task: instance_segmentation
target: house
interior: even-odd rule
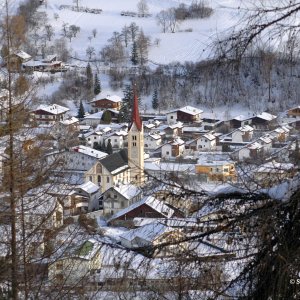
[[[90,278],[90,274],[101,268],[101,260],[100,249],[103,244],[93,239],[85,240],[80,246],[73,246],[66,250],[64,256],[60,257],[50,264],[48,268],[48,277],[51,282],[54,282],[58,285],[62,283],[67,286],[72,286],[72,287],[80,281],[82,283],[87,283]]]
[[[89,181],[77,186],[72,190],[67,197],[64,202],[65,215],[78,215],[78,214],[90,212],[95,210],[99,210],[102,205],[102,200],[99,204],[100,194],[100,187]]]
[[[152,196],[148,196],[135,203],[113,215],[108,221],[109,225],[118,226],[120,225],[125,226],[133,226],[133,219],[138,217],[157,218],[163,218],[182,217],[182,214],[179,214],[178,211],[173,209],[171,205],[157,199]]]
[[[31,113],[32,116],[34,121],[38,124],[54,125],[57,122],[62,121],[66,119],[66,114],[69,110],[69,108],[64,107],[57,104],[47,105],[43,104],[39,106],[34,110]]]
[[[260,166],[253,172],[255,182],[257,182],[261,187],[268,188],[280,183],[289,178],[291,178],[295,175],[296,171],[295,167],[293,164],[289,163],[279,163],[275,161],[271,161]]]
[[[231,154],[239,160],[250,159],[255,159],[263,155],[263,150],[264,150],[263,146],[260,142],[256,141],[254,142],[249,144],[233,152]]]
[[[266,112],[261,113],[251,118],[251,125],[254,129],[263,130],[268,130],[273,126],[275,125],[275,122],[277,118],[277,116],[271,114]]]
[[[57,72],[66,71],[65,64],[61,61],[56,60],[56,55],[49,55],[44,58],[40,60],[30,60],[22,64],[22,68],[27,72],[37,71],[44,72]]]
[[[171,125],[177,122],[190,123],[200,123],[202,119],[202,115],[203,111],[199,109],[195,108],[191,106],[186,106],[181,108],[172,110],[166,113],[167,117],[167,123]]]
[[[183,251],[187,249],[187,243],[181,242],[185,237],[184,233],[178,228],[173,228],[166,225],[159,221],[155,221],[157,222],[150,223],[135,229],[132,229],[124,233],[119,236],[121,245],[128,249],[144,248],[145,249],[153,247],[155,249],[152,256],[157,257],[173,257]],[[166,246],[166,244],[170,243],[177,241],[177,244],[170,244]],[[159,246],[164,245],[163,248]]]
[[[7,57],[5,59],[6,63],[6,67],[11,71],[21,71],[22,67],[22,64],[27,62],[27,61],[31,60],[32,57],[28,54],[25,52],[21,50],[19,50],[12,53]]]
[[[202,151],[210,151],[215,149],[216,147],[216,137],[214,134],[210,133],[206,133],[196,140],[196,146],[197,150]]]
[[[180,122],[178,122],[171,125],[167,126],[164,127],[165,137],[168,138],[174,138],[178,136],[181,136],[183,127],[183,124]]]
[[[164,158],[168,159],[170,158],[174,158],[178,157],[182,155],[185,149],[185,142],[179,138],[175,138],[172,142],[169,142],[161,146],[161,157]]]
[[[162,142],[162,138],[160,134],[156,133],[150,133],[144,137],[144,146],[145,150],[152,150],[156,149],[160,146]]]
[[[204,180],[213,181],[220,181],[224,182],[227,181],[236,181],[236,176],[235,165],[233,161],[223,160],[213,160],[199,159],[196,165],[195,166],[195,173],[200,175]]]
[[[65,128],[69,131],[71,132],[75,132],[79,131],[79,119],[75,117],[69,117],[71,118],[65,119],[59,122],[60,127]]]
[[[287,114],[289,118],[299,118],[300,116],[300,106],[299,106],[292,108],[287,111]]]
[[[90,181],[97,185],[101,187],[101,191],[102,193],[114,186],[118,183],[126,184],[130,182],[130,169],[128,163],[127,150],[122,150],[112,154],[105,157],[105,158],[101,159],[93,164],[91,168],[86,171],[85,176],[85,181]]]
[[[289,134],[291,127],[288,125],[282,125],[282,126],[275,129],[273,133],[276,134],[277,138],[278,141],[282,143],[286,142],[289,135]]]
[[[226,125],[227,123],[230,127],[231,128],[238,128],[242,127],[246,125],[251,125],[252,121],[250,117],[248,115],[248,117],[244,115],[239,115],[225,122]]]
[[[117,149],[121,149],[124,148],[127,138],[128,133],[126,131],[122,130],[118,131],[117,131],[110,133],[109,133],[103,136],[103,140],[106,146],[110,142],[113,148]]]
[[[247,125],[245,125],[243,126],[238,128],[232,132],[231,133],[232,142],[235,143],[241,143],[250,142],[253,136],[253,132],[254,130],[251,126]]]
[[[95,127],[99,124],[100,124],[102,119],[103,113],[101,110],[100,112],[98,112],[91,114],[85,116],[82,123],[86,124],[84,125],[89,125],[93,127]]]
[[[105,216],[109,216],[113,215],[117,213],[121,210],[140,200],[142,196],[142,192],[141,189],[134,185],[130,184],[118,184],[110,188],[103,193],[103,213]]]
[[[115,95],[109,96],[111,95],[107,95],[106,97],[99,99],[92,100],[90,104],[95,112],[102,111],[108,109],[113,109],[119,111],[121,107],[122,99],[121,97]]]

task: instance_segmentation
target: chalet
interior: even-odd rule
[[[68,108],[61,106],[57,104],[54,104],[50,105],[41,105],[31,112],[31,114],[33,118],[33,120],[39,124],[53,125],[57,122],[62,121],[66,119],[66,114],[69,110]]]
[[[140,200],[141,200],[142,194],[142,193],[141,189],[134,185],[130,184],[119,184],[115,186],[110,188],[106,191],[103,194],[103,214],[106,216],[112,216],[112,215],[117,213],[121,210]]]
[[[251,126],[255,129],[264,130],[268,130],[273,126],[274,126],[277,116],[265,112],[262,113],[257,115],[251,118]]]
[[[175,216],[181,217],[182,215],[172,208],[170,204],[166,204],[163,202],[158,200],[152,196],[147,196],[141,200],[120,211],[111,217],[107,222],[111,225],[118,225],[122,224],[123,226],[127,224],[132,227],[133,223],[133,219],[137,217],[160,218],[166,218],[177,217]]]
[[[178,122],[168,126],[164,126],[163,129],[165,133],[166,138],[173,138],[179,136],[181,136],[183,127],[183,124],[180,122]]]
[[[252,120],[250,119],[252,118],[243,115],[239,115],[225,122],[226,125],[227,123],[230,127],[231,128],[238,128],[242,127],[246,125],[251,125]]]
[[[144,137],[144,146],[145,150],[152,150],[156,149],[160,146],[162,142],[162,138],[160,134],[154,133],[150,134],[149,134]]]
[[[122,130],[118,131],[117,131],[110,133],[109,133],[103,136],[103,140],[106,146],[110,142],[113,148],[117,149],[121,149],[124,148],[127,138],[128,133],[126,131]]]
[[[65,252],[64,256],[59,257],[59,258],[49,265],[48,274],[48,278],[53,282],[60,284],[63,282],[67,285],[72,285],[76,284],[80,281],[82,283],[90,278],[87,275],[94,272],[101,267],[101,259],[99,250],[103,244],[93,239],[88,239],[90,240],[85,241],[79,246],[70,246]]]
[[[63,62],[56,59],[56,55],[49,55],[44,58],[45,59],[37,60],[30,60],[22,64],[24,71],[29,72],[33,71],[48,72],[56,72],[67,71]]]
[[[7,68],[12,71],[21,71],[22,67],[22,64],[28,62],[32,58],[30,55],[23,51],[19,50],[12,53],[7,57],[5,59]]]
[[[179,242],[185,238],[185,236],[181,229],[169,227],[158,221],[128,231],[119,236],[121,245],[128,249],[135,249],[135,248],[156,246],[157,248],[153,256],[156,257],[172,257],[179,254],[180,252],[186,250],[187,246],[187,243]],[[159,248],[160,245],[166,244],[174,241],[178,241],[177,245],[172,244],[165,246],[160,249]]]
[[[287,116],[291,118],[299,118],[300,116],[300,106],[299,106],[292,108],[287,111]]]
[[[59,122],[59,125],[61,128],[65,128],[69,130],[67,131],[74,132],[78,132],[80,127],[79,126],[79,119],[75,117],[70,117],[70,118],[63,120]]]
[[[196,142],[196,146],[197,150],[204,151],[210,151],[215,149],[216,147],[216,138],[214,134],[210,133],[207,133],[205,134],[199,138],[198,138]]]
[[[102,193],[119,183],[126,184],[130,182],[130,169],[128,163],[127,150],[122,150],[112,154],[96,162],[85,174],[85,181],[90,181],[100,186],[101,186],[101,191]]]
[[[91,114],[85,116],[82,123],[86,124],[84,125],[89,125],[95,127],[99,124],[100,124],[102,119],[103,113],[104,112],[101,111]]]
[[[255,159],[263,155],[263,150],[264,150],[263,146],[260,142],[256,141],[254,142],[249,144],[233,152],[232,153],[233,156],[237,158],[235,159],[242,160],[247,159],[252,158],[250,159]]]
[[[245,125],[243,126],[238,128],[232,132],[229,134],[231,134],[232,142],[235,143],[241,143],[250,142],[253,136],[253,130],[254,130],[251,126],[247,125]]]
[[[265,188],[267,187],[269,188],[284,181],[285,180],[294,176],[296,171],[294,165],[290,163],[279,163],[275,161],[273,161],[264,164],[258,167],[254,172],[254,180],[259,183],[259,185]]]
[[[99,186],[89,181],[83,184],[76,186],[73,190],[64,201],[64,209],[66,215],[78,215],[78,214],[90,212],[95,210],[99,210],[101,205],[99,204],[100,194],[100,190]]]
[[[172,110],[166,113],[167,117],[167,123],[169,124],[173,124],[177,122],[190,123],[200,123],[202,120],[202,115],[203,111],[199,109],[195,108],[191,106],[186,106],[178,109]]]
[[[211,160],[199,159],[198,163],[195,166],[195,173],[198,174],[202,176],[204,180],[213,181],[223,181],[221,182],[230,181],[236,181],[236,174],[234,162],[225,160],[226,161],[220,161],[216,160],[216,161]]]
[[[114,95],[113,96],[107,95],[107,97],[99,99],[94,99],[96,100],[91,101],[91,105],[95,112],[102,111],[106,109],[109,109],[120,110],[122,101],[121,97]]]
[[[291,128],[289,125],[283,125],[283,126],[276,128],[273,132],[276,136],[278,141],[283,143],[286,142],[290,132]]]
[[[180,156],[183,154],[185,147],[185,142],[179,138],[177,138],[170,142],[165,144],[161,146],[161,157],[164,158],[175,158]]]

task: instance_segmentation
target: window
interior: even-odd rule
[[[98,181],[99,184],[101,181],[101,176],[99,174],[97,177]]]
[[[170,119],[173,119],[175,117],[171,116]]]
[[[93,182],[92,181],[92,178],[93,180],[92,176],[89,176],[89,181]]]
[[[110,179],[107,175],[107,183],[111,182],[110,181]]]
[[[169,155],[169,151],[168,152],[167,150],[166,155]]]
[[[117,142],[117,139],[113,140],[116,142]]]
[[[136,146],[136,142],[133,142],[132,145],[133,146],[135,147]]]

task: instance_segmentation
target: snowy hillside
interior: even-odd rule
[[[156,14],[164,9],[172,7],[177,7],[180,3],[191,4],[192,0],[184,0],[180,1],[170,0],[148,0],[149,12],[152,15],[148,18],[129,17],[120,15],[121,11],[137,11],[137,6],[138,0],[116,0],[112,1],[102,0],[84,0],[80,1],[80,6],[92,9],[102,9],[102,14],[96,14],[81,12],[75,12],[68,9],[59,9],[61,5],[73,5],[73,0],[47,0],[46,4],[40,7],[40,11],[46,11],[48,18],[48,22],[55,28],[55,38],[59,38],[62,33],[62,27],[64,23],[79,26],[80,30],[77,37],[68,42],[70,47],[73,51],[73,55],[77,55],[79,58],[86,59],[86,50],[89,46],[94,47],[97,54],[101,50],[114,31],[120,32],[124,26],[134,22],[143,30],[145,34],[150,36],[152,44],[149,53],[149,60],[155,63],[164,64],[173,62],[198,61],[207,57],[211,52],[209,48],[213,39],[222,36],[222,32],[235,24],[238,19],[238,11],[239,1],[235,0],[214,0],[206,1],[206,4],[210,6],[214,9],[213,15],[206,19],[189,20],[180,23],[175,33],[163,33],[156,20]],[[94,39],[92,32],[94,28],[98,31]],[[161,40],[158,45],[152,43],[157,39]]]

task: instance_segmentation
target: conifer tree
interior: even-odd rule
[[[152,108],[156,110],[157,108],[158,110],[159,105],[158,100],[158,96],[157,89],[155,89],[152,97]]]
[[[82,101],[80,101],[80,105],[78,111],[78,115],[76,116],[80,119],[83,119],[85,115],[85,112],[84,107]]]
[[[113,149],[112,146],[110,139],[109,139],[107,144],[106,151],[109,155],[113,153]]]
[[[100,79],[98,77],[97,73],[95,74],[94,85],[94,94],[95,96],[99,94],[100,92],[101,94],[101,86]]]
[[[90,94],[92,90],[93,84],[93,75],[91,67],[89,63],[88,64],[86,68],[86,87],[88,91],[88,94]]]
[[[107,110],[103,113],[103,114],[101,119],[103,123],[108,124],[110,124],[112,119],[111,112]]]
[[[131,61],[133,65],[137,65],[138,64],[138,60],[137,45],[135,41],[134,41],[132,45]]]

